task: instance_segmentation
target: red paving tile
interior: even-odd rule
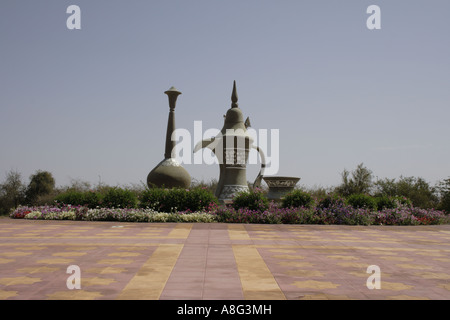
[[[209,224],[139,223],[65,221],[35,221],[0,218],[0,299],[18,300],[71,299],[98,299],[107,300],[149,297],[161,300],[232,300],[255,299],[355,299],[359,300],[382,299],[450,299],[450,225],[436,226],[368,226],[270,225]],[[70,275],[66,268],[71,265],[78,265],[81,271],[81,290],[69,290],[65,283]],[[381,272],[381,289],[368,289],[366,282],[370,275],[367,271],[369,265],[378,265]],[[140,282],[153,274],[159,275],[151,281]]]

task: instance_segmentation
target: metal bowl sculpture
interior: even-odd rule
[[[264,176],[263,179],[267,184],[269,188],[267,196],[269,200],[279,201],[288,193],[293,191],[300,178],[296,177],[276,176]]]

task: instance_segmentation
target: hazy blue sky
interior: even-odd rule
[[[223,127],[223,116],[229,107],[233,80],[237,81],[239,104],[245,116],[250,116],[253,129],[280,129],[280,175],[301,176],[301,184],[312,187],[338,185],[343,168],[351,170],[363,162],[378,177],[420,176],[432,183],[450,176],[450,0],[369,0],[225,0],[94,0],[47,1],[0,0],[0,182],[9,170],[19,170],[25,180],[38,169],[52,171],[58,185],[66,185],[73,179],[124,185],[145,181],[148,173],[163,159],[165,134],[169,107],[164,91],[174,86],[181,91],[176,110],[176,127],[193,131],[194,120],[203,120],[203,129]],[[194,179],[207,180],[218,177],[218,166],[184,165]],[[66,8],[73,4],[81,7],[81,30],[68,30]],[[368,30],[366,8],[373,4],[381,7],[381,30]],[[259,169],[257,165],[250,165],[247,178],[252,182]]]

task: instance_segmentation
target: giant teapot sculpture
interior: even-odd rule
[[[244,122],[242,112],[237,103],[238,99],[236,88],[236,83],[234,80],[231,100],[232,100],[231,108],[227,112],[225,116],[224,125],[220,133],[215,137],[198,142],[194,149],[194,153],[201,149],[206,147],[212,150],[218,160],[220,168],[220,174],[218,183],[215,194],[221,203],[228,203],[232,201],[233,196],[241,192],[249,190],[246,174],[246,166],[248,159],[250,149],[253,148],[257,150],[261,158],[261,169],[253,184],[254,188],[260,186],[264,171],[265,165],[265,159],[264,154],[258,146],[253,145],[253,138],[248,134],[247,127],[250,125],[249,118]]]

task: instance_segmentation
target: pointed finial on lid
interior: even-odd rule
[[[231,107],[234,108],[238,108],[238,102],[237,104],[238,98],[238,97],[236,89],[236,81],[234,81],[233,86],[233,90],[231,98],[232,102]]]

